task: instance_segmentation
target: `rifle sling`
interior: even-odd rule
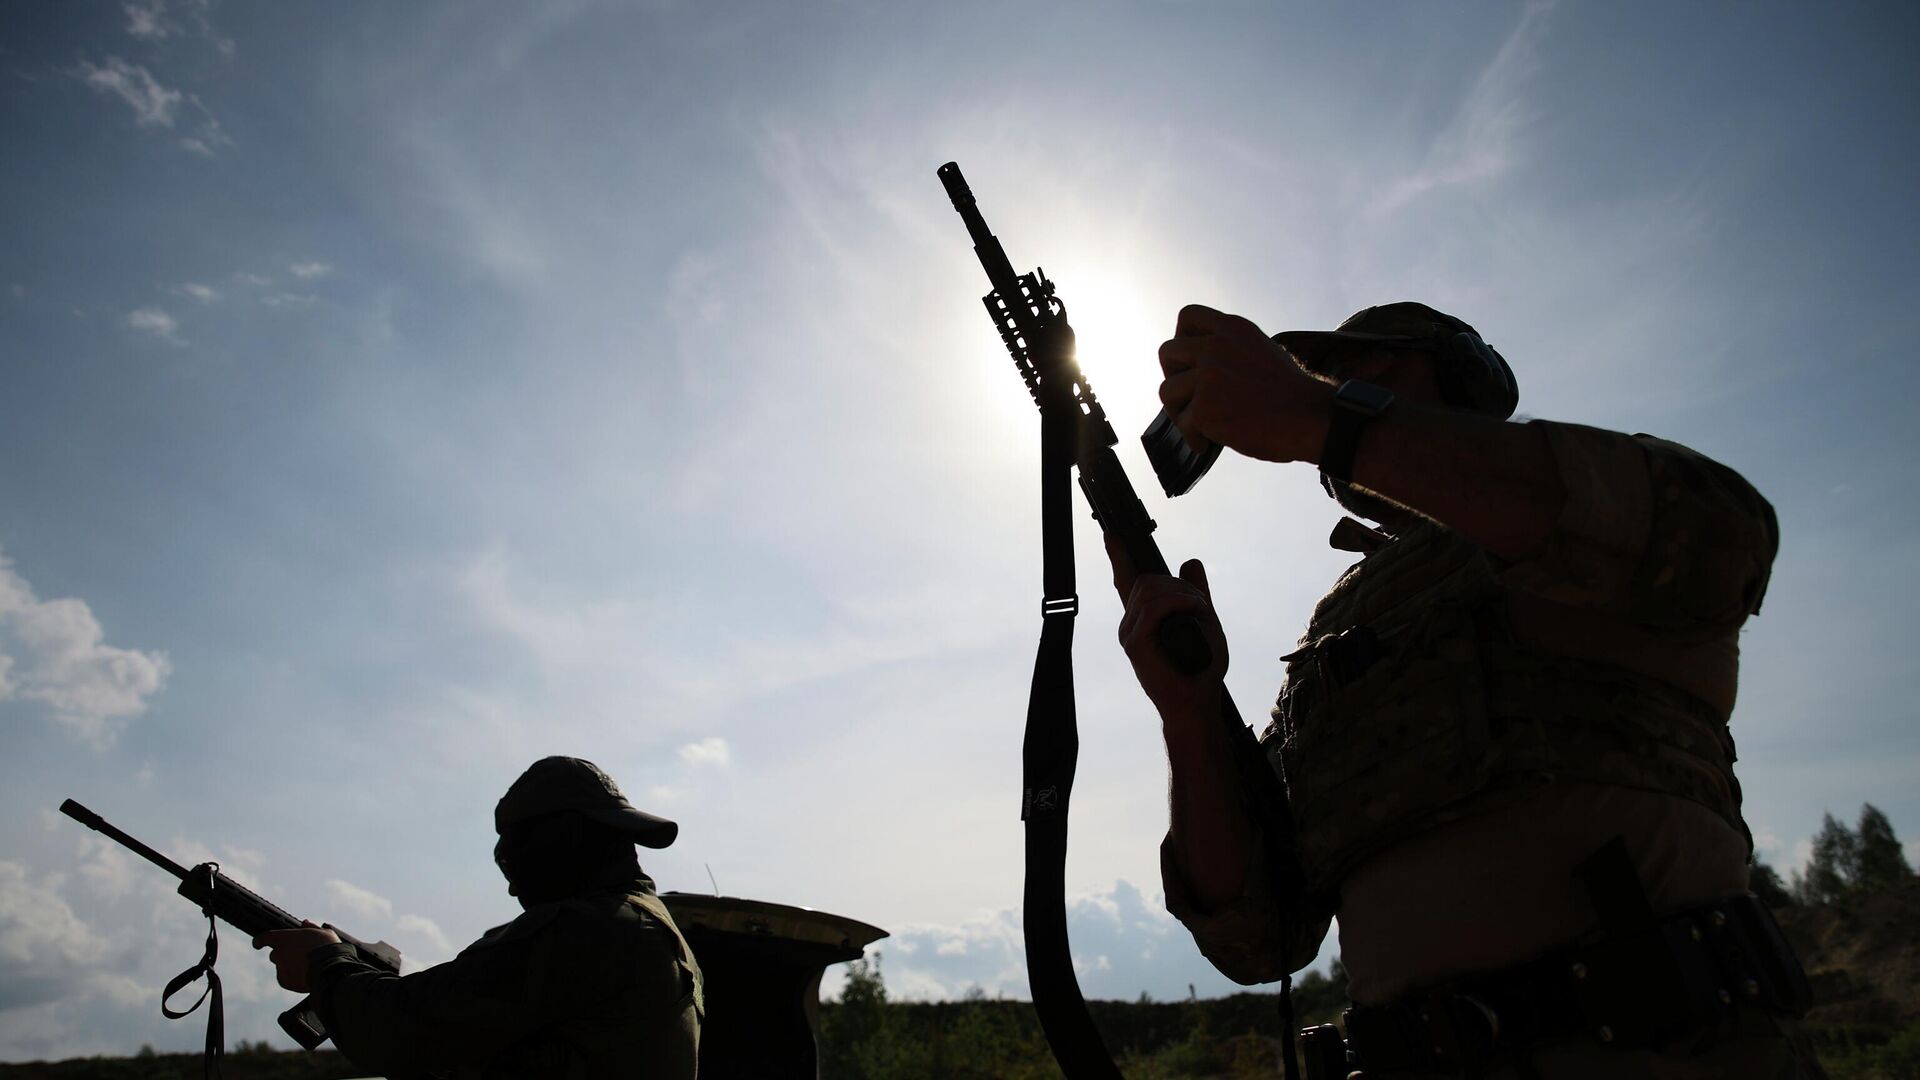
[[[203,1056],[204,1075],[210,1079],[221,1076],[221,1064],[224,1054],[224,1016],[222,987],[218,973],[214,970],[218,952],[215,916],[210,905],[202,909],[208,920],[208,933],[202,957],[198,963],[175,976],[164,986],[161,1004],[163,1015],[170,1019],[182,1019],[196,1011],[205,1002],[208,1006],[208,1017]],[[199,998],[183,1010],[173,1010],[168,1003],[173,995],[204,977],[206,985]],[[212,897],[217,864],[209,862],[194,867],[191,873],[206,873],[208,880],[207,896]]]
[[[1025,824],[1025,880],[1023,896],[1023,927],[1031,996],[1046,1038],[1067,1080],[1120,1080],[1120,1075],[1092,1022],[1074,972],[1066,926],[1064,885],[1069,799],[1077,761],[1078,744],[1071,650],[1074,618],[1078,611],[1073,553],[1073,470],[1078,436],[1078,410],[1068,401],[1064,407],[1043,408],[1041,441],[1043,565],[1044,590],[1042,631],[1035,663],[1023,747],[1023,820]]]

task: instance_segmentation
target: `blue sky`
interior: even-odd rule
[[[1276,329],[1328,327],[1368,303],[1419,298],[1474,322],[1519,370],[1523,413],[1668,436],[1741,469],[1779,508],[1784,540],[1765,614],[1750,625],[1736,731],[1749,817],[1768,860],[1794,866],[1825,809],[1849,819],[1869,799],[1920,839],[1920,742],[1906,690],[1915,586],[1916,170],[1920,88],[1904,50],[1920,20],[1903,4],[837,4],[11,2],[0,19],[0,821],[0,1059],[198,1046],[199,1027],[158,1017],[158,986],[199,954],[197,919],[162,879],[52,812],[73,796],[184,861],[212,855],[283,903],[437,962],[515,910],[489,860],[491,803],[527,762],[551,752],[590,756],[684,833],[647,864],[663,886],[815,906],[884,926],[887,981],[901,996],[1020,995],[1018,753],[1039,592],[1035,417],[976,301],[985,285],[933,170],[958,159],[1018,268],[1044,265],[1072,306],[1086,368],[1123,435],[1152,415],[1156,348],[1182,303],[1204,301]],[[1115,645],[1096,536],[1084,528],[1079,674],[1083,744],[1069,880],[1083,981],[1092,996],[1229,991],[1160,910],[1155,848],[1165,814],[1158,730]],[[1249,717],[1271,699],[1298,625],[1346,560],[1323,544],[1336,513],[1305,470],[1230,459],[1175,505],[1148,498],[1170,557],[1204,556],[1236,651],[1229,682]],[[267,966],[227,936],[231,1035],[280,1040]]]

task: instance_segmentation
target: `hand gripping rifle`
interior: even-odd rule
[[[180,882],[177,892],[201,908],[210,920],[206,950],[200,963],[172,979],[163,991],[162,1012],[172,1020],[190,1015],[202,1002],[211,998],[206,1048],[209,1067],[223,1055],[223,1016],[220,983],[213,967],[218,954],[213,921],[217,917],[252,938],[268,931],[301,928],[303,921],[221,873],[217,863],[209,862],[187,869],[109,823],[80,803],[69,798],[59,807],[62,813],[110,838],[176,877]],[[317,1049],[331,1034],[308,997],[278,1017],[281,1027],[306,1050]],[[365,963],[398,974],[402,962],[399,950],[384,941],[368,943],[328,925],[343,942],[351,945]],[[208,984],[200,999],[183,1011],[173,1011],[166,1002],[177,992],[204,975]]]
[[[1112,450],[1118,439],[1077,362],[1065,305],[1042,270],[1017,276],[997,239],[988,228],[956,163],[948,162],[937,171],[955,208],[960,213],[993,289],[982,301],[1041,413],[1043,572],[1042,631],[1032,684],[1023,752],[1023,820],[1027,828],[1023,922],[1032,999],[1052,1051],[1068,1080],[1119,1080],[1120,1074],[1094,1028],[1075,977],[1066,930],[1064,887],[1068,805],[1078,751],[1071,659],[1072,621],[1078,610],[1072,544],[1070,475],[1077,465],[1079,486],[1103,531],[1119,539],[1138,574],[1168,574],[1168,565],[1151,536],[1155,527]],[[1232,728],[1243,787],[1260,815],[1269,861],[1283,895],[1299,895],[1302,877],[1292,850],[1292,827],[1283,789],[1223,687],[1221,722]],[[1192,615],[1174,615],[1157,628],[1158,642],[1175,668],[1191,676],[1212,663],[1211,648]],[[1154,464],[1172,494],[1174,474],[1206,468],[1190,460]],[[1290,1007],[1283,1007],[1286,1073],[1294,1072]],[[1167,426],[1157,421],[1147,438],[1150,453],[1168,446]]]

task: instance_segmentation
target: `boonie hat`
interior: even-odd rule
[[[576,757],[550,756],[533,763],[511,786],[495,806],[496,832],[504,832],[508,826],[568,809],[631,836],[636,843],[652,848],[665,848],[673,842],[679,829],[676,822],[635,809],[609,775],[592,763]]]
[[[1399,302],[1369,307],[1349,317],[1334,331],[1291,330],[1273,336],[1309,370],[1324,374],[1330,363],[1379,346],[1437,352],[1442,360],[1435,371],[1450,404],[1504,418],[1512,414],[1518,403],[1517,381],[1504,359],[1468,323],[1418,302]]]

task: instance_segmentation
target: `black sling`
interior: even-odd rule
[[[1112,449],[1118,440],[1074,357],[1074,338],[1064,306],[1042,271],[1017,277],[998,241],[988,229],[956,164],[949,162],[938,173],[967,227],[994,289],[983,301],[1041,413],[1043,573],[1042,630],[1032,682],[1024,743],[1022,816],[1026,832],[1023,923],[1031,996],[1049,1045],[1068,1080],[1121,1080],[1092,1021],[1073,969],[1063,901],[1068,812],[1078,750],[1071,649],[1074,618],[1078,611],[1072,535],[1072,471],[1079,468],[1079,485],[1103,531],[1119,538],[1138,574],[1168,574],[1168,566],[1151,536],[1154,527]],[[1221,722],[1229,724],[1239,747],[1240,780],[1260,818],[1271,871],[1282,896],[1304,896],[1304,877],[1292,848],[1292,823],[1285,796],[1262,751],[1223,687]],[[1168,618],[1158,630],[1159,642],[1176,668],[1191,675],[1211,666],[1211,650],[1194,618],[1182,615]],[[1283,1059],[1288,1080],[1296,1075],[1290,975],[1282,978]]]

